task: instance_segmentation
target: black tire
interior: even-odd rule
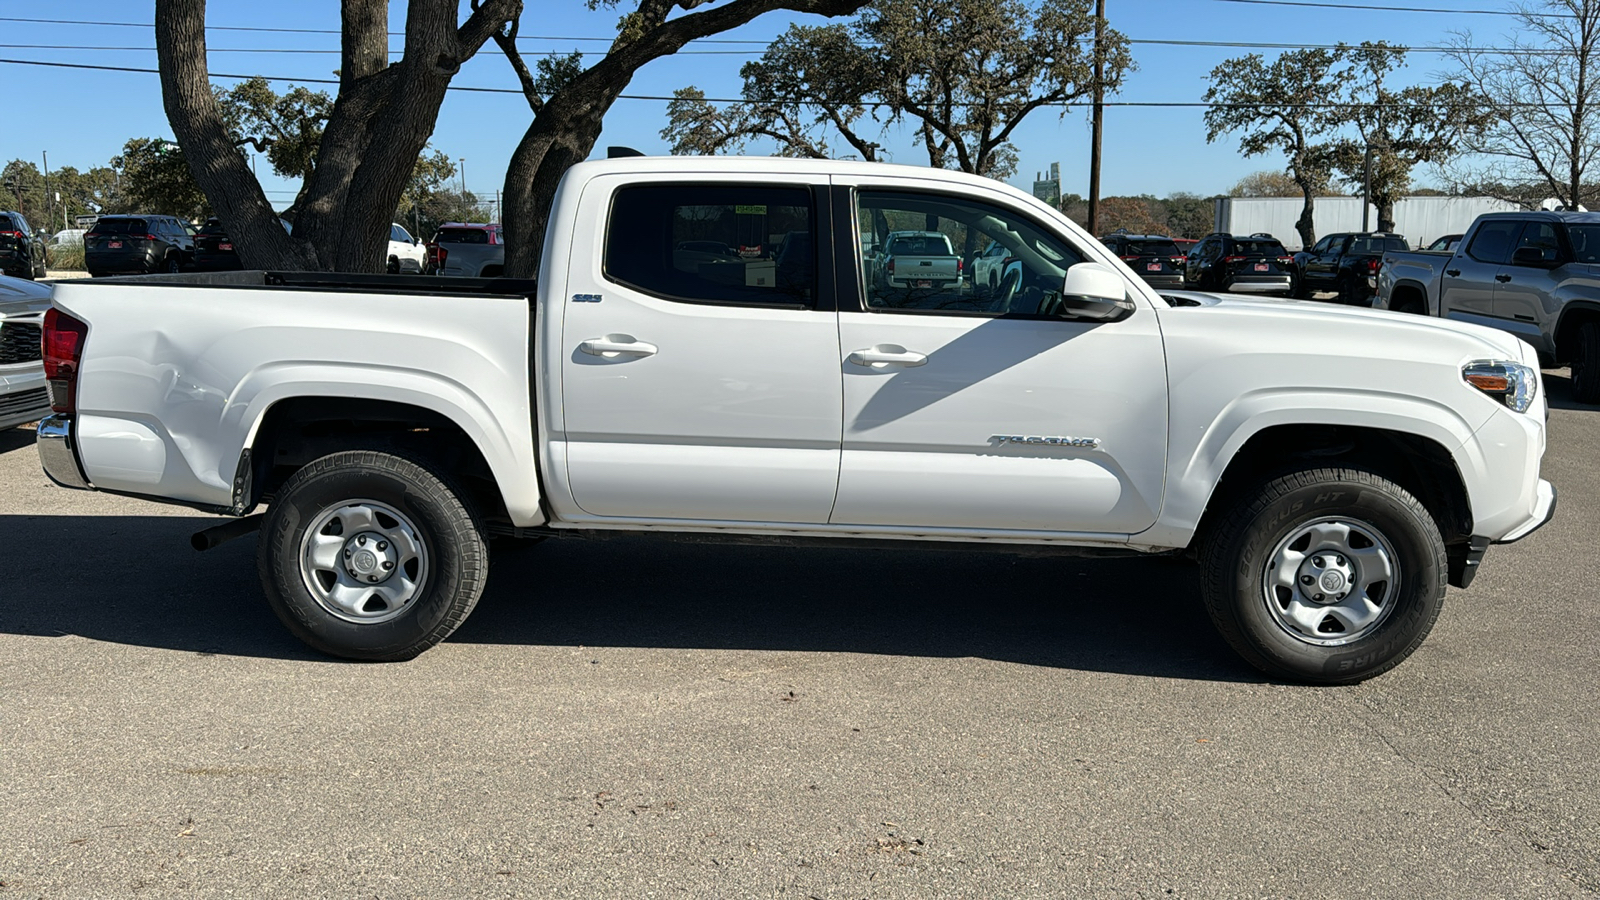
[[[347,451],[321,457],[295,472],[274,497],[258,545],[258,570],[269,605],[288,629],[308,645],[330,655],[359,660],[393,661],[411,659],[451,635],[474,609],[487,581],[489,554],[485,531],[462,491],[418,461],[386,452]],[[376,609],[365,622],[340,614],[313,594],[308,582],[334,573],[309,571],[301,559],[320,521],[353,503],[387,507],[410,521],[389,519],[411,528],[425,551],[416,570],[403,561],[394,578],[404,569],[415,582],[415,592],[394,610]],[[334,539],[345,535],[333,526],[337,516],[317,533]],[[346,536],[346,559],[354,539]]]
[[[177,257],[169,255],[164,259],[159,271],[168,274],[174,274],[180,272],[181,266]]]
[[[1575,352],[1571,361],[1571,378],[1574,400],[1584,403],[1600,403],[1600,322],[1590,321],[1579,326],[1576,336]]]
[[[386,269],[387,274],[394,275],[399,274],[400,270],[400,264],[397,258],[393,257],[390,257],[387,262]]]
[[[1248,662],[1272,676],[1320,684],[1350,684],[1384,673],[1406,659],[1428,635],[1442,608],[1446,581],[1446,553],[1437,524],[1419,501],[1397,484],[1369,472],[1351,468],[1309,468],[1277,477],[1236,495],[1211,525],[1200,549],[1203,592],[1208,611],[1221,636]],[[1294,537],[1324,523],[1343,522],[1349,536],[1345,548],[1364,542],[1370,546],[1350,551],[1349,575],[1333,582],[1350,593],[1373,555],[1391,558],[1398,577],[1379,582],[1375,618],[1352,632],[1339,633],[1341,604],[1321,605],[1322,593],[1306,597],[1269,583],[1275,554],[1303,553],[1302,570],[1326,557],[1347,565],[1338,550],[1317,552],[1329,544],[1310,538],[1296,551]],[[1310,634],[1295,634],[1294,609],[1320,622]],[[1288,576],[1298,592],[1309,575],[1299,572]],[[1306,591],[1320,591],[1322,582],[1313,577]],[[1385,570],[1374,563],[1372,575]],[[1383,543],[1373,542],[1367,535],[1377,535]]]
[[[1306,288],[1303,278],[1299,277],[1294,277],[1292,281],[1292,287],[1289,296],[1294,299],[1310,299],[1310,293]]]

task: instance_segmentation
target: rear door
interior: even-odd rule
[[[1495,317],[1493,302],[1500,274],[1525,223],[1517,219],[1492,219],[1481,222],[1468,243],[1445,263],[1445,269],[1440,282],[1441,316],[1467,319]]]
[[[1332,284],[1337,267],[1340,254],[1348,239],[1348,235],[1329,235],[1318,243],[1306,263],[1306,282],[1322,290]]]
[[[936,228],[961,245],[970,229],[1007,246],[1013,259],[994,292],[959,285],[915,295],[883,289],[870,278],[865,259],[854,259],[855,295],[841,301],[837,366],[844,370],[844,444],[833,524],[894,529],[1128,534],[1151,526],[1160,504],[1165,460],[1167,408],[1165,363],[1156,313],[1143,304],[1124,321],[1095,323],[1054,314],[1067,268],[1095,257],[1064,236],[1064,230],[999,192],[985,198],[896,186],[890,178],[834,178],[853,190],[854,225],[863,234],[878,228]]]
[[[815,239],[828,232],[825,181],[772,176],[731,179],[725,176],[641,185],[616,175],[596,178],[585,187],[583,206],[610,210],[574,236],[562,337],[560,436],[552,438],[553,467],[564,471],[573,501],[583,515],[600,518],[767,523],[825,523],[834,502],[840,452],[841,382],[830,242]],[[781,237],[805,234],[809,250],[775,255]],[[730,256],[703,252],[706,241],[750,250]],[[828,253],[819,278],[819,245]]]

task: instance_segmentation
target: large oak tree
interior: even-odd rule
[[[505,274],[510,277],[533,277],[538,271],[551,203],[561,177],[572,165],[587,158],[600,134],[603,118],[643,65],[674,53],[690,42],[738,27],[769,11],[783,10],[837,17],[857,10],[866,0],[727,0],[715,6],[708,0],[640,0],[619,20],[617,36],[599,62],[584,69],[576,53],[529,69],[516,47],[516,23],[493,36],[516,71],[534,119],[514,152],[506,177],[504,195],[504,222],[507,241]],[[616,8],[621,0],[587,0],[591,9]]]
[[[514,24],[522,12],[523,0],[481,0],[463,23],[460,0],[409,0],[401,59],[391,62],[388,49],[389,0],[342,0],[340,83],[301,196],[293,237],[285,234],[272,207],[241,153],[211,86],[206,61],[206,0],[155,0],[155,32],[164,103],[169,121],[197,182],[236,240],[247,267],[382,272],[389,226],[435,123],[448,86],[460,67],[495,34]]]

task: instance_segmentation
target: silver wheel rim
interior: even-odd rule
[[[1337,517],[1315,520],[1295,527],[1282,539],[1269,557],[1263,580],[1263,597],[1267,610],[1278,626],[1297,640],[1316,646],[1336,646],[1352,643],[1372,633],[1391,615],[1401,576],[1397,555],[1390,541],[1372,525],[1353,519]]]
[[[347,500],[320,512],[305,531],[301,542],[300,569],[306,589],[327,612],[343,620],[360,624],[379,624],[404,614],[420,595],[428,576],[427,549],[415,525],[394,507],[372,500]]]

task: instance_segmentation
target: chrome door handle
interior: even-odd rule
[[[912,367],[924,365],[927,361],[927,356],[892,344],[881,344],[873,347],[854,351],[848,355],[847,361],[856,365],[878,369],[893,365]]]
[[[631,335],[621,334],[610,334],[600,338],[589,339],[579,343],[579,349],[584,353],[610,359],[614,359],[623,356],[637,356],[642,357],[654,355],[659,351],[657,346],[646,342],[638,341]]]
[[[1457,269],[1445,269],[1445,274],[1451,277],[1459,277],[1461,274],[1461,270]]]

